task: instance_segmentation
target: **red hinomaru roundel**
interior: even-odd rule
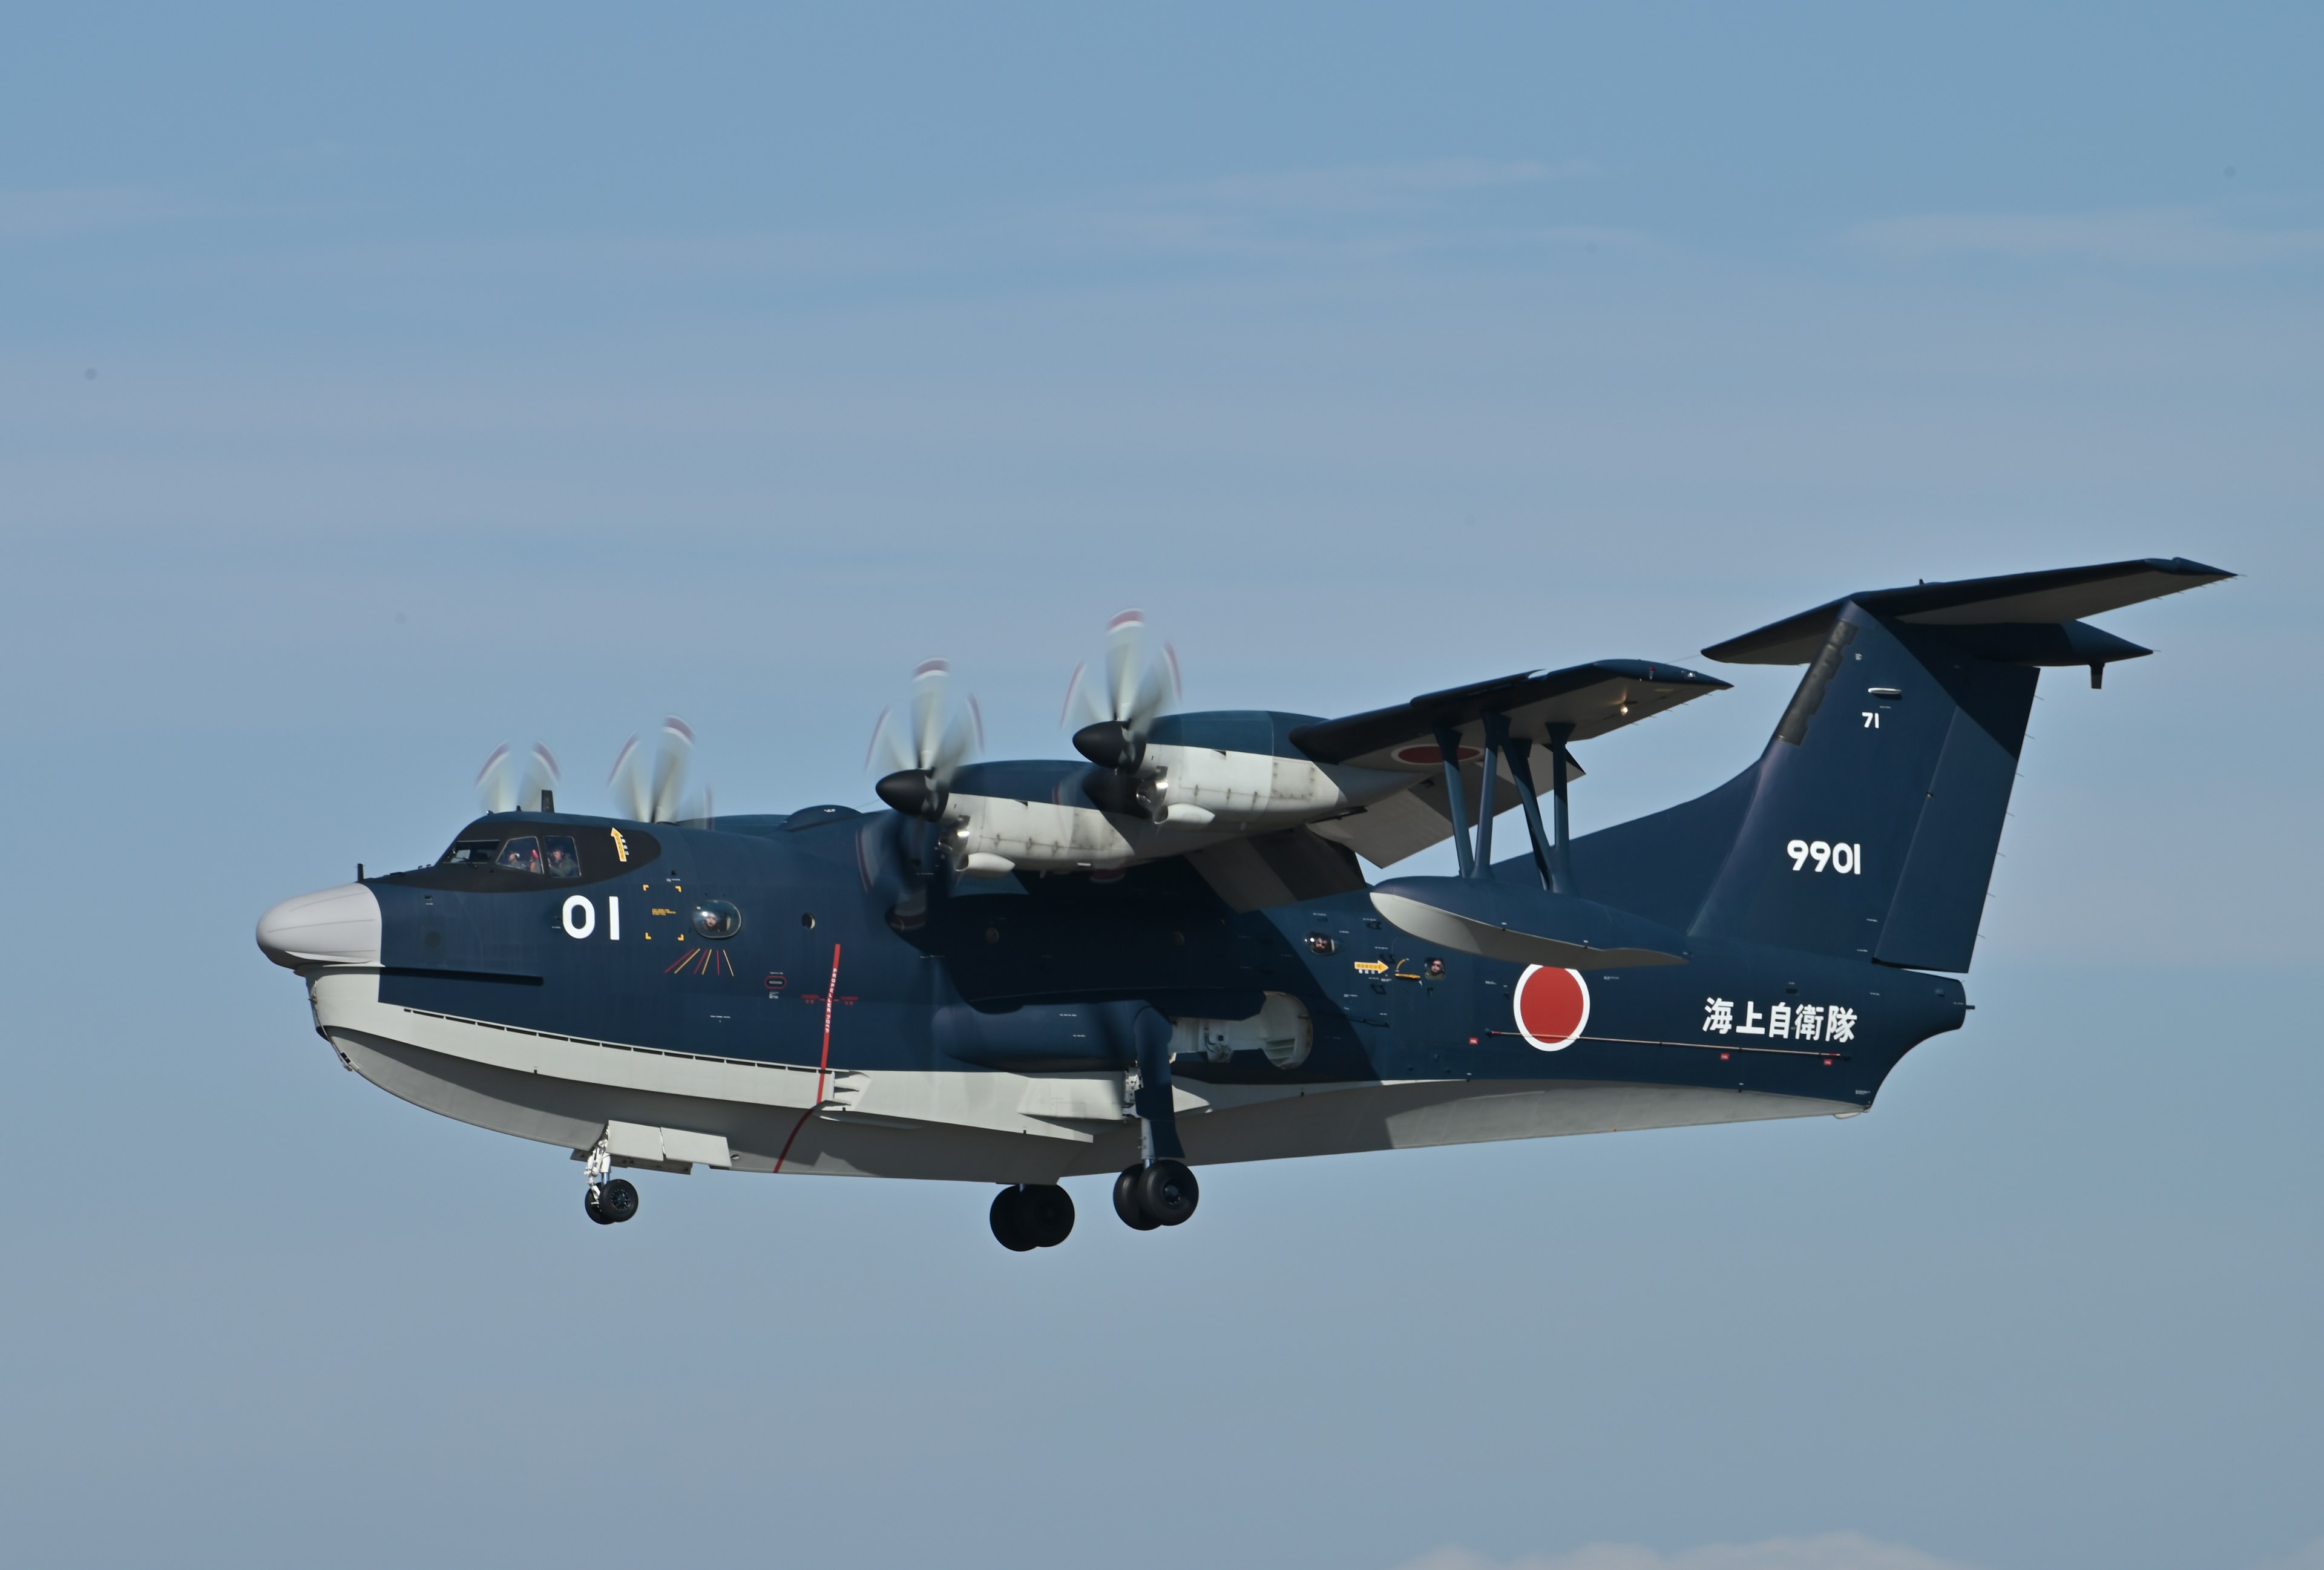
[[[1531,965],[1523,974],[1513,993],[1513,1011],[1519,1033],[1534,1048],[1547,1051],[1562,1050],[1581,1036],[1591,1012],[1591,995],[1585,979],[1575,970]]]

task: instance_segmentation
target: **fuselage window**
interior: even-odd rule
[[[568,836],[551,835],[543,836],[547,872],[549,876],[560,878],[578,878],[582,871],[574,837]]]
[[[741,912],[732,902],[713,900],[698,902],[692,910],[692,923],[697,932],[706,938],[721,939],[733,937],[741,928]]]
[[[487,866],[493,864],[499,844],[497,840],[457,841],[443,856],[439,864]]]
[[[539,874],[544,871],[540,838],[534,836],[523,836],[508,840],[501,850],[495,864],[503,869]]]

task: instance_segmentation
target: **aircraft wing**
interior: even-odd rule
[[[1472,811],[1481,798],[1485,715],[1506,714],[1512,735],[1546,746],[1553,724],[1572,725],[1569,741],[1591,739],[1730,684],[1681,667],[1634,660],[1608,660],[1554,670],[1526,672],[1416,697],[1406,704],[1299,726],[1288,734],[1292,743],[1318,762],[1415,772],[1413,787],[1355,813],[1313,825],[1314,834],[1347,845],[1382,868],[1447,839],[1452,834],[1437,728],[1441,725],[1455,734],[1464,796]],[[1492,761],[1503,788],[1496,791],[1496,815],[1517,807],[1520,799],[1505,758]],[[1583,777],[1580,763],[1569,762],[1568,780]]]
[[[1314,826],[1296,826],[1287,829],[1218,843],[1189,853],[1186,860],[1233,910],[1247,911],[1355,891],[1367,886],[1365,878],[1346,847],[1318,837]]]
[[[1377,866],[1384,868],[1451,837],[1452,830],[1441,772],[1418,776],[1413,787],[1343,816],[1309,825],[1313,833],[1349,847]],[[1482,768],[1473,762],[1463,768],[1464,799],[1477,801]],[[1517,794],[1513,788],[1497,799],[1503,809],[1517,805]],[[1505,763],[1499,771],[1502,779],[1509,779]],[[1577,765],[1570,773],[1577,778],[1581,771]]]
[[[1289,733],[1291,742],[1317,762],[1391,770],[1440,771],[1442,761],[1437,734],[1440,726],[1455,734],[1463,762],[1483,754],[1485,715],[1506,715],[1511,736],[1546,745],[1552,725],[1572,725],[1568,742],[1585,742],[1731,684],[1675,665],[1614,659],[1554,670],[1525,672],[1417,697],[1404,704],[1300,726]]]
[[[1019,870],[1071,873],[1184,854],[1233,907],[1246,910],[1361,888],[1352,852],[1385,867],[1452,836],[1442,746],[1451,742],[1465,801],[1477,811],[1490,777],[1495,816],[1522,801],[1506,755],[1488,756],[1487,721],[1507,718],[1509,736],[1530,743],[1591,739],[1729,684],[1679,667],[1616,660],[1556,671],[1532,671],[1419,697],[1404,705],[1329,721],[1265,711],[1222,711],[1164,716],[1130,765],[1035,761],[961,765],[939,791],[927,771],[902,771],[882,781],[883,799],[898,811],[944,823],[945,854],[969,876],[1004,876]],[[884,791],[890,783],[911,787],[899,800]]]

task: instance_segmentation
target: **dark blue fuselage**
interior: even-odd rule
[[[1122,873],[921,881],[900,870],[890,846],[904,820],[822,808],[785,819],[734,819],[717,828],[534,813],[481,818],[463,842],[562,832],[580,843],[586,875],[562,880],[488,866],[438,866],[369,880],[382,913],[382,1002],[443,1015],[689,1056],[809,1065],[820,1061],[835,955],[828,1058],[835,1067],[957,1072],[1127,1067],[1131,1050],[1108,1011],[1150,1007],[1174,1018],[1246,1019],[1270,991],[1297,996],[1314,1020],[1313,1051],[1289,1069],[1250,1050],[1223,1062],[1182,1054],[1172,1072],[1190,1081],[1271,1084],[1461,1079],[1564,1081],[1731,1088],[1866,1106],[1905,1050],[1964,1020],[1964,992],[1955,978],[1726,939],[1693,938],[1685,965],[1587,972],[1588,1026],[1563,1051],[1538,1050],[1519,1032],[1511,997],[1525,967],[1429,947],[1382,921],[1362,892],[1236,914],[1182,861],[1142,864]],[[732,937],[704,937],[693,914],[705,901],[725,901],[742,915]],[[1822,1026],[1812,1039],[1769,1031],[1806,1008]],[[1530,881],[1529,861],[1503,863],[1500,876]]]

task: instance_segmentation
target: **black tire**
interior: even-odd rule
[[[1157,1225],[1175,1226],[1192,1217],[1199,1200],[1199,1187],[1191,1169],[1182,1162],[1165,1158],[1148,1167],[1136,1182],[1136,1200],[1142,1212]]]
[[[601,1186],[597,1205],[603,1220],[609,1224],[623,1223],[635,1216],[639,1205],[639,1196],[634,1187],[625,1179],[613,1178]]]
[[[1160,1224],[1145,1214],[1138,1200],[1138,1185],[1145,1170],[1143,1165],[1134,1165],[1126,1168],[1116,1178],[1112,1191],[1114,1208],[1120,1220],[1133,1230],[1146,1231],[1156,1229]]]
[[[599,1225],[610,1224],[609,1218],[601,1211],[595,1189],[585,1190],[585,1211],[592,1221]]]
[[[996,1196],[989,1212],[991,1230],[997,1241],[1012,1251],[1030,1251],[1038,1245],[1031,1233],[1023,1202],[1025,1190],[1018,1186],[1002,1188]]]
[[[1017,1210],[1026,1233],[1038,1248],[1056,1247],[1070,1235],[1076,1217],[1071,1196],[1060,1187],[1054,1185],[1028,1185],[1021,1190]]]

